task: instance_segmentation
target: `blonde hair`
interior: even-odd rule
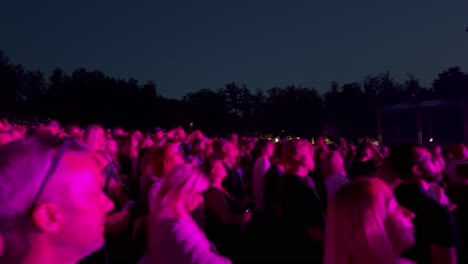
[[[156,196],[154,206],[152,209],[158,212],[165,212],[169,211],[174,213],[183,208],[179,207],[184,204],[187,199],[192,199],[193,195],[197,192],[205,191],[209,187],[209,182],[208,178],[200,167],[188,164],[182,164],[184,165],[179,165],[173,168],[165,179],[161,189]]]
[[[327,178],[336,174],[339,173],[345,174],[344,161],[339,151],[330,151],[326,153],[325,152],[324,158],[322,162],[322,177]],[[337,159],[340,159],[341,163],[342,164],[336,164]]]
[[[314,149],[313,145],[309,142],[305,140],[291,140],[286,143],[287,144],[286,149],[287,156],[286,160],[288,164],[288,168],[293,170],[298,168],[296,167],[306,166],[310,165],[307,163],[313,162],[312,158],[313,156]]]
[[[101,131],[104,133],[104,130],[102,126],[95,124],[90,124],[92,125],[88,125],[84,132],[83,139],[84,142],[93,147],[97,144],[98,136],[98,132]]]
[[[386,217],[387,207],[387,202],[393,195],[385,183],[377,179],[363,179],[347,185],[338,190],[333,196],[328,207],[327,215],[324,264],[352,264],[355,258],[365,258],[371,263],[382,263],[397,258],[398,254],[393,247],[384,226],[384,221]]]

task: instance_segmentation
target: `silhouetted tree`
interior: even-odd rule
[[[31,118],[53,118],[65,123],[76,123],[81,124],[100,123],[106,126],[122,126],[129,129],[136,128],[148,128],[156,125],[170,128],[180,125],[188,126],[192,122],[195,129],[201,129],[209,135],[222,136],[229,132],[263,135],[268,134],[299,136],[309,137],[326,134],[335,139],[342,136],[353,139],[376,135],[376,110],[383,105],[446,98],[468,98],[468,74],[462,71],[460,67],[453,67],[439,74],[430,87],[423,87],[415,77],[409,74],[404,82],[399,83],[392,78],[389,72],[366,76],[361,83],[353,82],[341,85],[333,81],[330,88],[322,97],[315,89],[292,85],[285,87],[273,87],[265,92],[258,90],[254,92],[246,86],[240,86],[233,82],[217,90],[202,89],[185,95],[182,100],[170,99],[159,96],[156,82],[150,81],[141,84],[135,79],[117,79],[110,77],[99,71],[90,71],[84,68],[77,69],[68,74],[59,68],[54,69],[47,79],[40,70],[30,71],[12,63],[4,53],[0,51],[0,114],[22,115]]]

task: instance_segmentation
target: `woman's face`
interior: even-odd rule
[[[415,214],[398,204],[394,197],[393,197],[388,200],[387,205],[387,215],[384,224],[386,232],[394,249],[396,250],[398,254],[411,247],[415,242],[415,230],[413,225],[412,220],[415,216]]]
[[[225,168],[222,162],[223,161],[217,160],[216,162],[215,160],[212,168],[211,171],[212,176],[217,179],[224,179],[227,175],[226,169]]]
[[[119,151],[118,150],[117,144],[115,140],[107,140],[106,143],[106,152],[111,155],[114,154],[115,154]]]

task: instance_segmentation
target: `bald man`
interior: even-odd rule
[[[3,243],[2,253],[0,257],[0,263],[10,264],[34,264],[38,263],[59,264],[70,264],[75,263],[104,245],[104,229],[107,213],[113,209],[113,204],[103,192],[105,181],[101,173],[106,164],[104,160],[91,151],[69,139],[58,139],[50,138],[30,138],[9,143],[0,147],[0,232]]]

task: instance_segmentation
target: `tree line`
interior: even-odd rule
[[[254,135],[262,134],[287,135],[306,137],[322,135],[333,137],[343,136],[349,138],[356,138],[362,136],[376,136],[376,111],[381,106],[390,104],[448,98],[468,98],[468,74],[462,71],[460,67],[452,67],[439,74],[433,81],[430,87],[423,87],[418,79],[409,74],[404,82],[397,82],[389,72],[365,76],[361,82],[343,83],[332,82],[327,92],[321,94],[313,87],[305,87],[298,85],[291,85],[284,87],[274,87],[268,90],[253,90],[235,83],[230,83],[216,90],[204,89],[186,94],[182,99],[169,99],[159,95],[156,82],[148,81],[141,83],[133,78],[125,79],[117,79],[106,75],[99,71],[89,71],[83,68],[76,69],[70,75],[57,67],[49,76],[38,70],[27,70],[22,65],[13,64],[5,54],[0,51],[0,113],[25,119],[55,119],[63,123],[76,123],[82,125],[93,123],[99,123],[109,127],[120,126],[130,129],[135,128],[145,129],[156,126],[169,127],[181,125],[189,129],[200,129],[211,136],[223,136],[227,133],[232,132]]]

